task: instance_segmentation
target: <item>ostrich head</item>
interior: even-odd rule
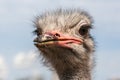
[[[92,27],[92,20],[90,15],[86,12],[81,10],[75,9],[61,10],[61,9],[56,11],[50,12],[48,12],[44,14],[39,16],[35,22],[36,27],[35,25],[36,30],[34,31],[37,35],[37,38],[34,40],[35,44],[35,45],[43,56],[52,66],[54,68],[60,79],[61,80],[90,80],[91,78],[91,71],[93,63],[93,58],[92,54],[94,50],[94,43],[92,38],[90,34],[90,30]]]

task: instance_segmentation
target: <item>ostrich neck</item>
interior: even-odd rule
[[[90,70],[89,72],[89,70],[84,68],[85,69],[81,68],[76,69],[78,68],[72,69],[66,68],[68,69],[63,70],[60,74],[59,72],[58,75],[60,79],[61,80],[91,80]]]
[[[65,49],[63,54],[63,51],[55,54],[54,56],[53,54],[54,58],[53,56],[52,59],[52,64],[56,71],[58,75],[60,80],[91,80],[91,74],[89,62],[90,62],[88,54],[86,55],[79,56],[74,53],[70,51],[65,51]],[[56,59],[55,57],[56,56]]]
[[[46,49],[41,49],[42,52],[44,57],[46,58],[48,62],[50,62],[52,66],[58,75],[59,79],[60,80],[91,80],[91,70],[93,66],[92,67],[93,63],[93,62],[91,58],[92,54],[91,56],[90,52],[84,51],[80,51],[80,49],[75,50],[71,49],[68,49],[60,47],[51,48],[51,46],[49,49],[49,47]]]

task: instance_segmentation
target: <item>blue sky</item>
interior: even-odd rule
[[[108,80],[113,77],[119,77],[120,75],[120,63],[119,65],[120,57],[120,41],[120,35],[119,37],[120,31],[120,5],[120,1],[118,0],[91,0],[93,1],[87,0],[37,0],[0,0],[0,77],[4,80],[14,80],[17,78],[21,77],[25,77],[33,75],[41,75],[50,77],[51,76],[51,72],[40,63],[40,59],[38,58],[38,54],[36,53],[36,49],[33,44],[32,40],[33,40],[35,36],[31,33],[34,29],[32,21],[34,20],[35,16],[36,16],[48,10],[53,10],[59,8],[79,8],[84,9],[90,13],[93,16],[94,20],[94,29],[92,30],[92,34],[94,37],[97,44],[95,55],[96,59],[96,65],[94,75],[94,80]],[[49,80],[50,78],[45,77],[46,80]]]

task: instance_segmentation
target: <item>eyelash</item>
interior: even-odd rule
[[[41,34],[39,33],[38,29],[37,29],[33,31],[34,34],[38,36],[39,35]]]

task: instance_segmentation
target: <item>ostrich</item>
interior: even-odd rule
[[[47,62],[51,64],[52,67],[56,72],[57,73],[60,80],[91,80],[92,78],[92,76],[91,76],[94,63],[94,59],[93,55],[94,49],[94,43],[93,39],[90,34],[90,30],[92,27],[93,20],[92,19],[90,15],[86,12],[80,9],[59,9],[59,10],[47,12],[42,15],[38,16],[36,20],[35,21],[35,31],[34,31],[37,36],[37,37],[34,41],[35,46],[37,47],[40,52],[40,54],[44,57]]]

